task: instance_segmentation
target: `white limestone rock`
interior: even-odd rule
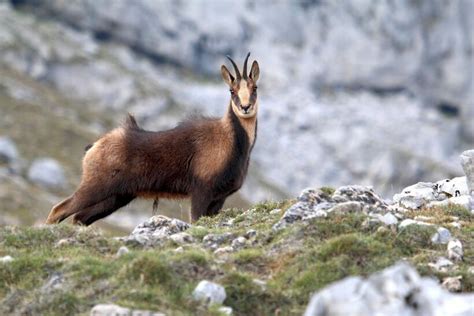
[[[451,234],[449,230],[443,227],[439,227],[438,226],[437,231],[431,238],[432,243],[437,244],[447,244],[451,239]]]
[[[131,315],[131,311],[129,308],[125,308],[114,304],[98,304],[93,307],[90,313],[90,316],[129,316]]]
[[[403,189],[401,193],[394,195],[393,200],[403,207],[410,209],[417,209],[423,206],[429,202],[436,200],[436,195],[435,186],[433,183],[423,182],[419,182],[419,183],[409,186]]]
[[[168,240],[173,235],[182,232],[188,229],[191,226],[187,223],[178,219],[172,219],[162,215],[159,215],[150,217],[150,218],[136,227],[129,236],[120,238],[118,239],[130,243],[137,243],[144,246],[149,246],[151,247],[159,245],[164,241]]]
[[[178,244],[187,244],[192,243],[194,242],[194,238],[189,234],[185,232],[179,232],[181,233],[177,233],[170,236],[169,238]]]
[[[441,286],[450,292],[460,292],[462,287],[462,282],[461,284],[462,276],[457,276],[455,277],[447,277],[443,279]]]
[[[422,221],[418,221],[411,219],[405,219],[398,225],[399,229],[401,229],[411,225],[429,226],[433,226],[433,224],[424,222]]]
[[[435,271],[440,272],[446,272],[451,268],[454,266],[453,262],[444,257],[440,257],[438,258],[437,258],[436,262],[432,263],[431,262],[427,265],[430,267],[434,269]]]
[[[460,196],[469,194],[468,189],[467,183],[467,179],[464,175],[463,177],[456,177],[452,179],[447,179],[436,182],[438,192],[447,194],[450,197],[458,197]]]
[[[123,256],[124,255],[129,253],[131,251],[125,246],[121,246],[118,250],[116,254],[117,259],[118,258]]]
[[[463,247],[461,241],[457,239],[453,239],[448,242],[447,248],[447,252],[448,258],[454,261],[462,261],[463,259],[464,252],[463,251]]]
[[[332,316],[341,315],[352,316],[375,315],[414,315],[415,310],[417,315],[431,315],[438,316],[445,315],[468,316],[474,314],[474,294],[452,294],[445,290],[433,279],[419,276],[416,270],[406,263],[401,262],[372,275],[366,279],[359,277],[348,277],[340,281],[331,284],[312,296],[304,314],[306,316]]]
[[[204,302],[207,304],[222,304],[226,297],[226,293],[224,287],[216,283],[205,280],[201,280],[193,292],[193,297],[195,300]]]
[[[1,257],[0,258],[0,263],[9,263],[13,261],[14,260],[13,257],[12,257],[9,255]]]

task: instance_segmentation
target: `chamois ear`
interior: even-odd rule
[[[223,65],[221,67],[221,72],[223,80],[231,87],[235,79],[230,72],[226,67],[227,66]]]
[[[258,82],[257,81],[259,77],[259,66],[257,61],[254,61],[252,64],[251,70],[250,73],[250,77],[254,82]]]

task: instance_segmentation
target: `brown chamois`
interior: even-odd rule
[[[111,131],[100,138],[87,149],[82,164],[82,178],[78,189],[69,197],[53,207],[47,219],[48,224],[59,223],[73,214],[73,222],[77,224],[90,225],[95,221],[109,215],[138,197],[155,199],[155,203],[161,198],[191,198],[191,218],[193,222],[203,215],[210,216],[218,213],[228,196],[240,189],[247,173],[250,154],[255,143],[257,128],[257,81],[259,77],[259,65],[255,60],[247,76],[247,63],[250,52],[245,59],[242,76],[233,60],[227,55],[235,70],[235,78],[223,64],[220,73],[230,89],[230,100],[227,112],[222,118],[194,118],[181,123],[173,129],[155,132],[145,130],[139,127],[133,116],[129,115],[124,125]]]

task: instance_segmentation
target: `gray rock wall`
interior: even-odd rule
[[[22,2],[16,9],[35,18],[24,23],[13,17],[3,30],[18,22],[26,27],[18,46],[3,46],[0,36],[0,52],[5,51],[0,60],[43,81],[80,100],[85,100],[122,113],[126,110],[137,112],[147,128],[170,127],[187,112],[195,111],[221,115],[229,97],[224,85],[215,81],[226,53],[240,60],[249,49],[261,65],[259,137],[254,155],[254,175],[243,191],[252,200],[297,192],[307,186],[338,185],[356,182],[375,186],[385,193],[392,193],[411,183],[454,176],[462,172],[456,162],[459,152],[474,144],[473,81],[473,2],[468,0],[447,1],[252,1],[152,1],[35,0]],[[203,77],[185,76],[188,71]],[[9,17],[18,13],[10,9]]]

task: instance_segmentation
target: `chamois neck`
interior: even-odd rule
[[[242,118],[235,114],[233,110],[231,101],[230,100],[227,112],[223,118],[223,122],[228,126],[232,126],[234,121],[238,122],[245,132],[249,141],[250,149],[253,148],[254,143],[256,138],[257,120],[257,114],[249,118]]]

